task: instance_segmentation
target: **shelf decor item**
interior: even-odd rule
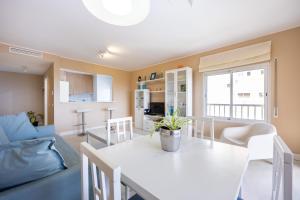
[[[156,72],[152,73],[151,72],[150,80],[155,80],[156,78]]]
[[[142,89],[140,90],[144,89],[147,89],[147,86],[145,82],[139,82],[138,84],[138,88],[136,89]]]
[[[182,84],[181,86],[180,84],[181,92],[186,92],[186,84]]]
[[[182,127],[186,125],[188,122],[188,120],[177,115],[178,111],[177,109],[172,115],[168,114],[167,116],[162,118],[159,122],[155,122],[154,125],[154,129],[153,133],[159,129],[160,135],[161,146],[164,151],[170,152],[174,152],[178,150],[180,146]]]

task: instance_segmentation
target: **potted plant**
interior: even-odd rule
[[[41,114],[36,114],[32,111],[28,111],[30,112],[27,112],[27,115],[29,119],[33,126],[37,126],[39,125],[39,121],[43,119],[43,115]]]
[[[177,113],[178,113],[178,110],[174,111],[171,116],[169,113],[166,117],[163,117],[161,121],[157,122],[154,123],[155,131],[159,131],[160,133],[161,146],[163,150],[170,152],[174,152],[178,150],[180,145],[182,129],[182,127],[188,123],[188,120],[182,117],[179,117]]]

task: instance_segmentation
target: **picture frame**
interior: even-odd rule
[[[152,73],[151,72],[150,79],[151,80],[155,80],[156,78],[156,72]]]

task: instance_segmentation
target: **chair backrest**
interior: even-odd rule
[[[210,137],[211,141],[214,141],[214,118],[204,117],[202,118],[201,119],[200,134],[200,138],[204,139],[204,135],[205,125],[207,122],[210,126]]]
[[[272,191],[272,200],[277,200],[279,199],[280,191],[281,187],[283,189],[282,193],[281,193],[283,197],[283,200],[292,200],[292,187],[293,178],[292,180],[293,168],[293,154],[291,151],[284,142],[279,136],[275,135],[274,138],[273,162]]]
[[[187,135],[190,136],[196,137],[197,136],[198,122],[197,118],[193,116],[187,116],[186,119],[188,120],[188,124],[186,126]]]
[[[100,157],[96,153],[96,149],[89,144],[85,142],[80,144],[81,160],[81,180],[82,200],[89,200],[89,163],[91,164],[92,184],[93,184],[94,200],[121,200],[121,169],[119,166],[115,166],[105,161]]]
[[[205,124],[209,124],[210,132],[210,138],[213,142],[214,140],[214,119],[212,118],[206,117],[202,117],[204,118],[200,118],[200,138],[204,139],[204,134]],[[198,121],[196,117],[192,116],[187,116],[189,117],[185,117],[190,121],[191,121],[191,125],[192,130],[190,132],[190,127],[188,124],[187,126],[187,130],[188,134],[186,135],[191,135],[188,133],[192,133],[193,138],[194,137],[198,137]]]
[[[276,130],[275,126],[269,123],[265,123],[261,122],[262,123],[256,123],[249,125],[249,129],[250,135],[257,135],[272,134],[276,134]]]
[[[132,117],[123,117],[125,118],[120,118],[108,119],[107,124],[107,145],[109,146],[111,143],[111,128],[115,123],[116,125],[117,142],[118,144],[121,140],[121,137],[123,137],[122,140],[127,140],[126,131],[126,125],[129,124],[129,138],[130,140],[133,139],[133,130],[132,121]],[[122,128],[122,130],[120,130],[120,129],[120,124]]]

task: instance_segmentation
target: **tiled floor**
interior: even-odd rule
[[[245,200],[267,200],[271,199],[271,194],[272,172],[272,164],[268,162],[264,161],[250,161],[248,168],[243,181],[242,191],[242,195]],[[294,200],[300,200],[300,161],[295,161],[294,166],[294,174],[293,181],[294,179],[293,188],[293,192]],[[86,137],[80,137],[76,135],[72,135],[70,136],[66,136],[64,137],[75,149],[79,151],[79,146],[81,141],[86,141]],[[91,138],[89,139],[90,143],[96,148],[102,148],[106,146],[106,145]],[[142,134],[146,134],[137,129],[134,131]]]
[[[249,165],[243,181],[243,189],[242,193],[245,200],[270,200],[271,198],[272,168],[272,164],[268,162],[264,161],[252,161]],[[293,199],[296,200],[300,200],[300,161],[295,161],[294,163],[293,180]]]

